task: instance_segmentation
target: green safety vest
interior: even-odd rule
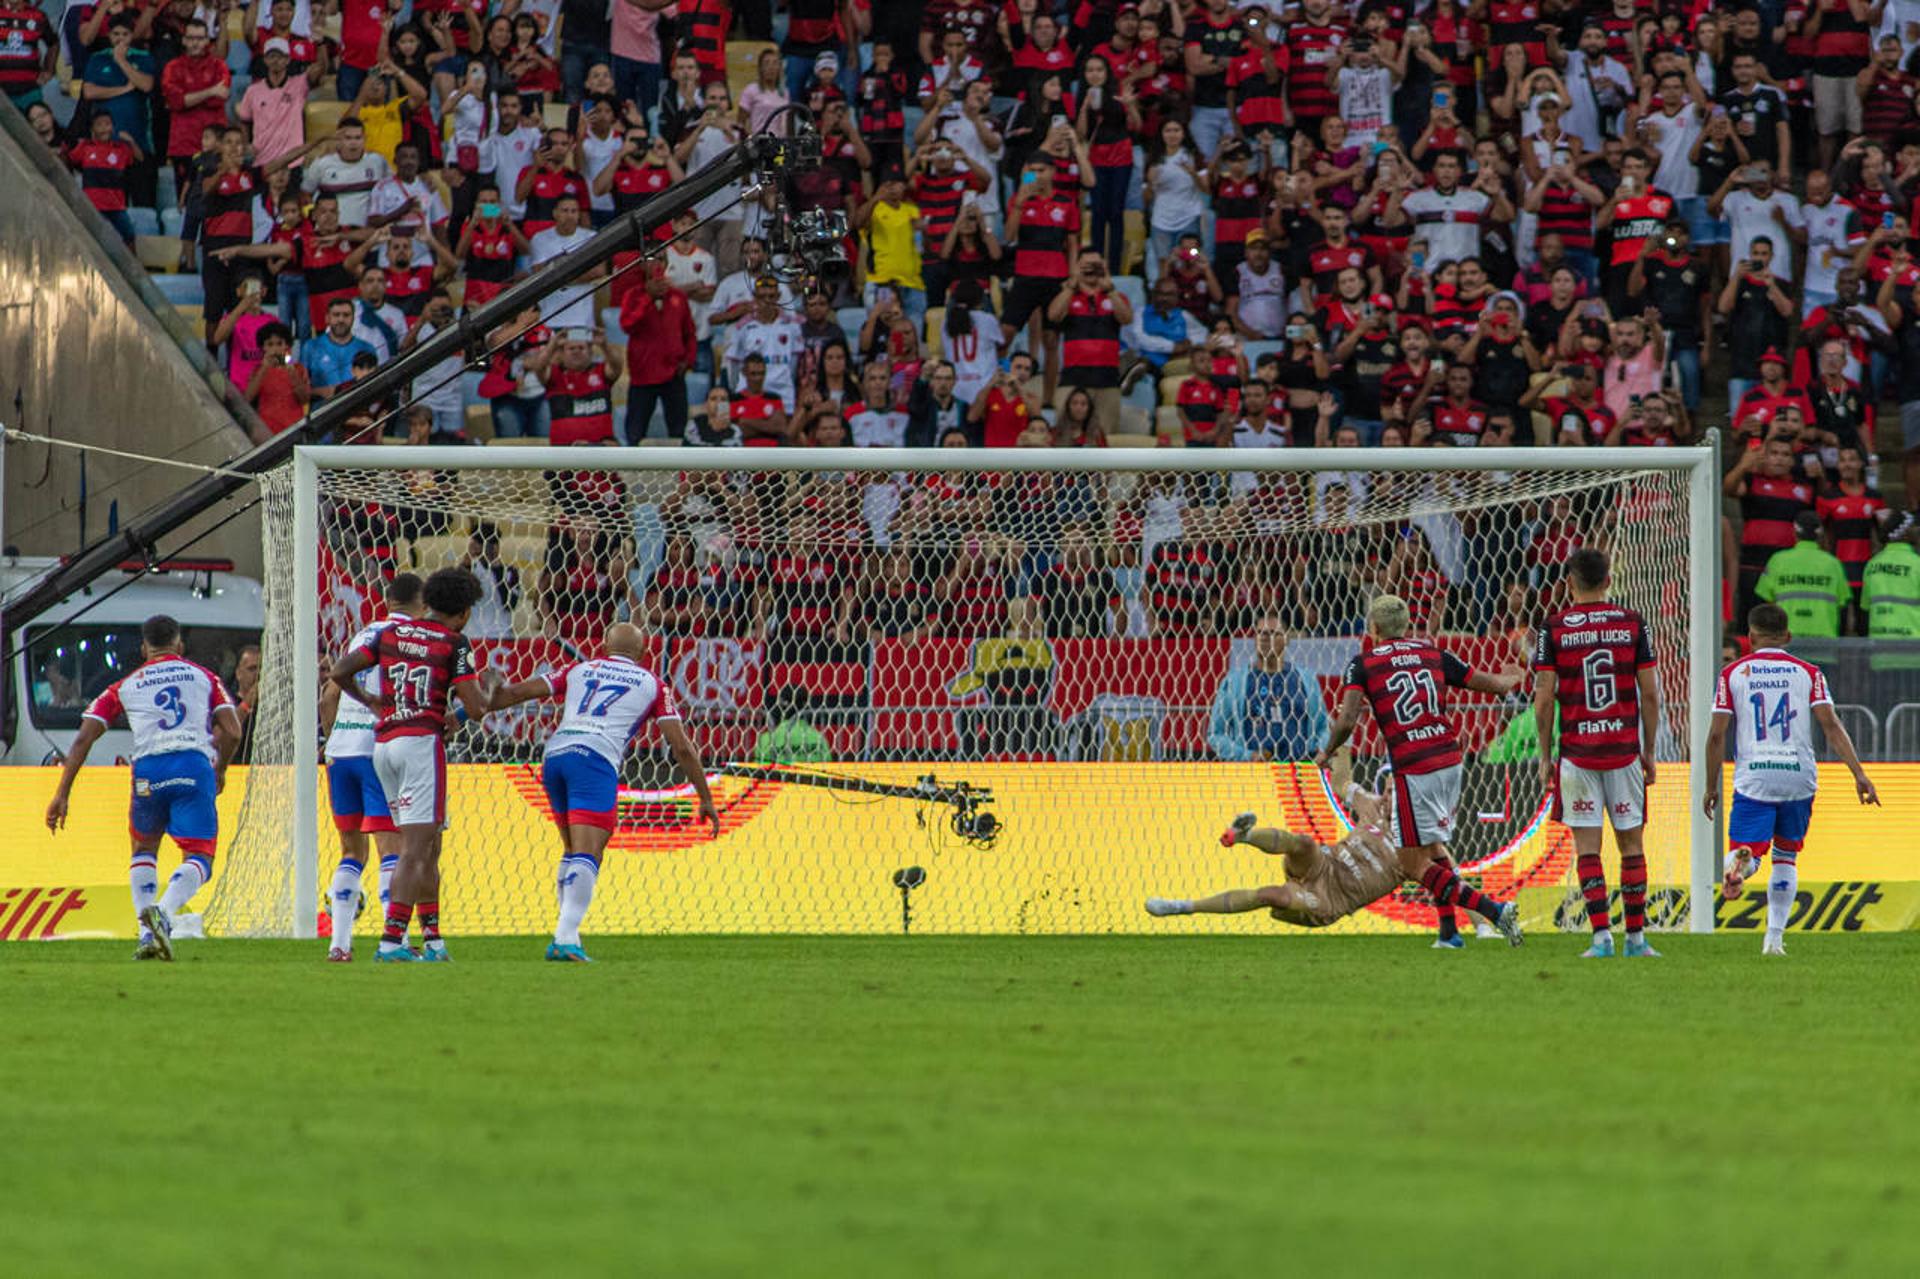
[[[1868,562],[1863,573],[1861,601],[1868,614],[1870,635],[1875,638],[1920,638],[1920,553],[1908,542],[1894,542],[1885,547]]]
[[[1794,546],[1777,551],[1769,560],[1755,590],[1760,599],[1778,604],[1786,611],[1794,635],[1812,638],[1836,638],[1840,633],[1840,616],[1853,595],[1843,564],[1813,541],[1798,541]]]

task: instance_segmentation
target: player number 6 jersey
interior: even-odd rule
[[[1715,714],[1732,716],[1733,753],[1735,757],[1734,792],[1752,799],[1771,803],[1812,798],[1818,786],[1810,720],[1813,706],[1832,704],[1821,670],[1778,649],[1761,649],[1723,669],[1715,683]]]
[[[678,720],[680,716],[669,688],[655,674],[626,658],[616,656],[584,661],[546,677],[554,697],[562,701],[565,713],[547,745],[546,756],[577,749],[592,751],[617,769],[638,732],[649,720]]]

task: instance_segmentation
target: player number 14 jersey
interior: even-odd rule
[[[1821,670],[1778,649],[1760,649],[1723,669],[1715,685],[1715,714],[1731,716],[1732,752],[1735,758],[1734,792],[1752,799],[1771,803],[1812,798],[1818,786],[1811,727],[1812,707],[1832,704]]]

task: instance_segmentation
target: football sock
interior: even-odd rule
[[[437,900],[417,903],[413,909],[422,929],[423,942],[435,942],[441,940],[439,927],[438,904]]]
[[[378,874],[378,900],[383,907],[387,906],[391,901],[390,887],[399,860],[397,854],[380,855]]]
[[[1776,848],[1773,853],[1773,868],[1768,878],[1767,895],[1767,930],[1769,934],[1778,935],[1783,933],[1793,906],[1797,890],[1797,853]]]
[[[1431,862],[1421,876],[1421,884],[1437,904],[1443,907],[1458,906],[1482,915],[1491,921],[1498,921],[1503,904],[1481,893],[1464,883],[1451,867],[1441,862]]]
[[[1436,907],[1438,933],[1440,940],[1449,940],[1458,935],[1459,929],[1457,912],[1453,907],[1441,905]]]
[[[1621,862],[1621,887],[1625,930],[1630,935],[1638,935],[1644,930],[1648,875],[1644,854],[1623,854]]]
[[[1237,889],[1227,891],[1210,897],[1190,902],[1190,913],[1240,913],[1261,908],[1266,904],[1260,900],[1258,890]]]
[[[363,869],[362,862],[344,857],[338,866],[329,891],[329,897],[332,925],[332,947],[350,951],[352,944],[352,933],[356,915]]]
[[[211,860],[203,854],[191,854],[185,858],[170,878],[166,889],[159,902],[160,909],[170,918],[179,913],[195,894],[211,878]]]
[[[1610,922],[1607,899],[1608,894],[1603,865],[1599,854],[1580,854],[1577,859],[1576,869],[1590,925],[1595,933],[1610,931]]]
[[[580,925],[589,909],[600,865],[598,858],[585,854],[569,854],[561,859],[558,876],[559,915],[553,941],[562,945],[580,945]]]
[[[137,920],[144,911],[155,903],[158,893],[156,854],[149,852],[135,852],[132,856],[129,873],[132,901]],[[148,931],[142,923],[139,928],[143,935]]]
[[[385,923],[381,939],[382,944],[404,945],[414,908],[412,903],[390,902],[386,908]]]

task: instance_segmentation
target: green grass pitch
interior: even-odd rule
[[[858,1276],[1462,1274],[1916,1275],[1920,1257],[1920,936],[1791,937],[1788,960],[1761,962],[1755,935],[1660,938],[1664,961],[1580,963],[1578,938],[1536,934],[1520,952],[1485,940],[1450,955],[1413,938],[593,939],[594,967],[544,965],[539,941],[458,939],[448,968],[324,965],[318,943],[182,942],[177,964],[132,964],[129,944],[17,944],[1,949],[0,1268],[11,1274]]]

